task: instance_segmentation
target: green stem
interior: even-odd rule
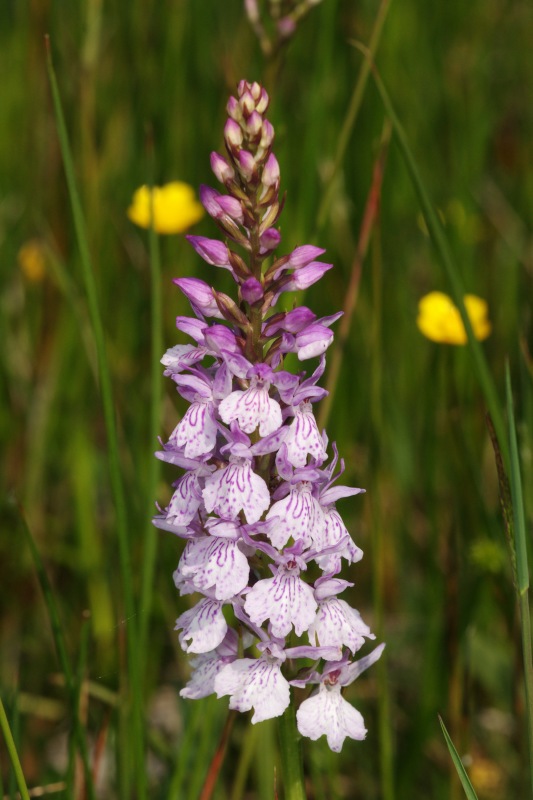
[[[521,474],[514,415],[510,373],[508,364],[506,370],[506,391],[509,437],[511,488],[513,525],[515,541],[517,594],[519,603],[524,665],[524,675],[526,702],[526,712],[528,731],[530,779],[533,792],[533,664],[529,602],[529,576],[526,535],[526,528],[523,498]]]
[[[282,766],[282,777],[285,800],[306,800],[306,794],[304,784],[303,763],[300,742],[300,735],[297,730],[295,711],[292,702],[283,715],[278,718],[278,728],[280,740],[280,751]]]
[[[505,462],[508,463],[508,450],[506,446],[505,427],[497,391],[490,373],[484,353],[474,334],[471,322],[464,303],[465,290],[460,272],[455,262],[440,220],[431,203],[414,158],[408,143],[407,137],[383,83],[373,64],[373,54],[369,49],[357,43],[353,43],[363,54],[373,70],[374,79],[384,106],[391,121],[407,168],[416,191],[428,230],[451,286],[453,298],[457,306],[466,331],[475,372],[485,400],[486,405],[492,418],[497,437],[501,444]]]
[[[19,507],[20,520],[31,552],[47,608],[60,667],[64,675],[66,688],[73,716],[73,722],[74,736],[77,742],[84,768],[85,781],[88,800],[95,800],[94,790],[90,768],[88,750],[85,731],[79,718],[77,698],[75,686],[75,678],[68,655],[58,610],[47,573],[21,507]]]
[[[16,778],[22,800],[29,800],[30,797],[15,744],[1,697],[0,698],[0,724],[4,737],[9,755]]]
[[[149,232],[150,268],[151,280],[151,397],[149,439],[149,451],[153,450],[156,446],[158,436],[160,432],[160,417],[162,401],[161,358],[163,351],[161,261],[159,238],[152,223]],[[152,606],[153,586],[158,541],[157,532],[150,520],[146,530],[144,542],[139,631],[139,651],[142,664],[140,670],[141,680],[144,675],[146,665],[147,639],[148,625]],[[155,500],[160,472],[160,461],[150,452],[147,488],[147,502],[153,504]],[[151,217],[153,221],[153,191],[151,196]]]
[[[332,171],[330,175],[328,184],[324,192],[317,216],[317,227],[320,231],[326,222],[336,183],[335,179],[343,162],[353,128],[355,124],[370,72],[371,62],[365,61],[361,67],[346,116],[339,136],[338,145]],[[381,0],[368,48],[373,58],[377,50],[389,8],[391,0]]]
[[[128,662],[131,680],[130,693],[133,708],[132,745],[131,763],[136,774],[137,796],[142,800],[146,795],[146,780],[144,764],[144,743],[139,668],[136,622],[125,498],[120,465],[117,429],[110,372],[94,271],[90,254],[84,216],[75,178],[73,159],[51,54],[50,44],[47,38],[47,66],[57,124],[58,133],[80,256],[80,261],[98,359],[98,371],[108,445],[110,481],[116,517],[125,617],[128,622],[127,644],[128,648]]]

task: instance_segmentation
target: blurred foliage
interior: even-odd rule
[[[213,183],[208,153],[221,147],[225,103],[240,77],[267,83],[286,202],[281,222],[284,251],[313,239],[320,202],[334,162],[339,135],[362,60],[352,41],[368,43],[378,6],[376,1],[325,0],[306,17],[275,62],[266,63],[239,1],[123,0],[5,0],[0,6],[0,317],[1,581],[0,679],[29,787],[62,781],[67,757],[65,697],[44,604],[11,500],[21,500],[55,589],[69,649],[77,654],[84,611],[90,609],[92,632],[82,713],[92,744],[102,743],[98,797],[113,797],[118,695],[125,666],[123,606],[94,350],[45,67],[44,33],[49,34],[82,193],[113,375],[135,587],[138,594],[145,530],[155,501],[144,489],[156,444],[149,436],[151,318],[148,238],[125,215],[135,189],[150,179],[149,142],[154,142],[156,182]],[[410,181],[393,138],[386,163],[378,223],[362,270],[356,310],[327,431],[347,461],[346,482],[367,487],[365,499],[340,505],[366,557],[345,576],[356,580],[351,599],[369,623],[381,616],[372,606],[372,587],[379,580],[384,618],[379,637],[387,642],[395,797],[460,798],[437,718],[440,712],[461,755],[465,753],[479,799],[525,796],[525,735],[518,622],[498,500],[497,481],[481,396],[466,350],[427,342],[416,329],[417,300],[428,291],[449,289],[429,243]],[[509,358],[514,376],[527,520],[533,516],[531,308],[533,264],[531,229],[533,112],[526,87],[531,87],[533,11],[527,0],[452,0],[438,3],[392,2],[377,54],[377,65],[400,115],[430,194],[441,214],[467,290],[487,300],[494,332],[483,345],[502,398],[505,358]],[[225,721],[225,702],[185,703],[177,695],[188,673],[172,627],[183,608],[171,580],[182,546],[169,534],[160,534],[145,686],[151,797],[196,797]],[[327,224],[317,240],[336,267],[305,299],[320,316],[342,308],[384,119],[380,97],[370,81],[336,184]],[[365,743],[347,743],[341,756],[332,755],[323,741],[305,746],[310,798],[380,798],[378,678],[369,673],[347,692],[366,718],[369,735]],[[189,309],[170,281],[177,275],[213,276],[180,236],[162,239],[165,346],[178,342],[173,318]],[[273,730],[265,723],[256,736],[246,784],[250,797],[273,797]],[[238,718],[215,798],[229,798],[250,723]],[[185,407],[167,380],[161,416],[161,436],[169,434]],[[173,472],[163,474],[157,500],[166,503]],[[214,236],[214,225],[205,218],[194,232]],[[226,292],[232,288],[219,269],[213,277]],[[4,791],[11,786],[3,753]]]

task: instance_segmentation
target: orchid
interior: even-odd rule
[[[235,300],[199,278],[180,277],[174,281],[190,303],[194,317],[177,317],[176,327],[194,341],[172,346],[161,359],[166,374],[189,407],[156,456],[180,469],[169,504],[155,517],[154,524],[187,542],[173,576],[178,592],[196,598],[175,623],[182,650],[194,655],[194,671],[183,697],[229,696],[229,708],[253,712],[252,723],[282,715],[291,702],[291,685],[320,684],[319,692],[302,703],[298,713],[299,731],[314,740],[325,733],[332,750],[339,750],[345,738],[363,739],[366,731],[360,714],[342,698],[339,690],[381,655],[382,646],[357,663],[350,659],[373,635],[357,611],[338,595],[354,584],[336,577],[344,561],[351,564],[363,557],[336,509],[337,502],[364,490],[335,484],[345,468],[334,443],[330,446],[326,433],[318,428],[312,407],[328,393],[318,385],[325,368],[325,353],[333,340],[332,326],[340,313],[320,319],[305,305],[279,312],[275,304],[282,293],[304,289],[322,278],[332,265],[320,260],[325,250],[313,245],[299,245],[286,255],[275,255],[282,239],[276,226],[281,210],[279,165],[272,151],[274,131],[266,116],[269,96],[259,84],[240,81],[237,95],[227,102],[228,119],[224,129],[226,155],[212,153],[210,166],[227,193],[204,186],[200,191],[201,202],[221,232],[224,241],[197,236],[186,237],[207,265],[228,269],[237,287]],[[292,374],[283,368],[287,353],[295,353],[300,361],[319,359],[313,373]],[[305,679],[298,678],[298,661],[312,659],[315,665]]]

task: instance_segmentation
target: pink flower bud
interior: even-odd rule
[[[261,140],[260,141],[260,147],[265,150],[269,148],[273,142],[274,136],[274,129],[269,120],[263,120]]]
[[[241,286],[241,295],[244,300],[250,304],[255,303],[263,297],[263,288],[260,282],[255,277],[249,277]]]
[[[255,109],[255,102],[252,96],[248,90],[239,98],[239,104],[245,118],[249,117]]]
[[[228,116],[237,122],[240,122],[242,118],[242,111],[238,102],[232,95],[227,102],[226,109]]]
[[[229,149],[232,150],[239,148],[242,144],[243,138],[243,133],[238,123],[233,119],[229,118],[226,122],[224,129],[224,137]]]
[[[290,290],[298,289],[299,290],[304,290],[318,281],[322,277],[325,272],[332,268],[333,264],[328,264],[321,262],[311,262],[293,273],[290,283]]]
[[[260,98],[262,91],[262,87],[257,82],[253,82],[249,87],[249,90],[254,100],[256,101]]]
[[[223,212],[218,201],[221,195],[217,191],[210,187],[202,184],[199,189],[199,196],[202,204],[209,215],[215,219],[217,219],[223,215]]]
[[[262,177],[262,182],[264,186],[275,186],[279,184],[280,174],[279,165],[276,158],[272,152],[268,158],[263,170]]]
[[[200,236],[194,236],[190,235],[185,237],[198,253],[208,264],[217,266],[230,267],[229,256],[229,252],[226,245],[219,241]]]
[[[246,181],[250,182],[255,178],[257,178],[257,167],[254,158],[251,153],[245,150],[240,150],[238,154],[238,167],[241,174]]]
[[[279,20],[277,24],[278,34],[283,38],[288,38],[293,35],[296,29],[296,22],[288,16]]]
[[[229,195],[221,195],[217,198],[217,202],[222,211],[228,216],[241,224],[243,220],[243,209],[239,200]]]
[[[309,308],[302,306],[303,307],[298,307],[286,314],[283,325],[283,329],[291,333],[297,333],[299,332],[316,320],[316,316]]]
[[[235,174],[233,167],[221,156],[217,152],[212,152],[210,158],[211,168],[216,177],[222,184],[232,180],[234,178]]]
[[[269,252],[275,249],[279,244],[281,240],[281,235],[276,228],[268,228],[262,235],[260,238],[261,253]]]
[[[263,121],[261,116],[258,112],[254,110],[247,120],[246,125],[246,129],[249,136],[253,139],[257,139],[261,134]]]
[[[326,250],[312,245],[304,245],[295,248],[290,255],[288,264],[291,268],[298,269],[308,264],[316,258],[323,254]]]
[[[179,278],[173,280],[190,302],[194,309],[197,309],[201,314],[219,318],[223,318],[223,314],[221,313],[215,300],[212,288],[202,280],[194,278]]]
[[[259,98],[256,98],[256,109],[260,114],[264,114],[268,108],[269,102],[269,97],[264,87],[261,91]]]

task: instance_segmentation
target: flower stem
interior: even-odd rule
[[[283,715],[278,718],[279,722],[278,727],[280,742],[280,751],[282,766],[282,774],[285,800],[305,800],[306,796],[304,785],[303,764],[300,742],[300,736],[296,727],[296,720],[294,707],[292,702]]]
[[[0,726],[2,730],[9,755],[16,778],[20,793],[22,800],[29,800],[29,794],[14,740],[11,731],[3,703],[0,697]]]

